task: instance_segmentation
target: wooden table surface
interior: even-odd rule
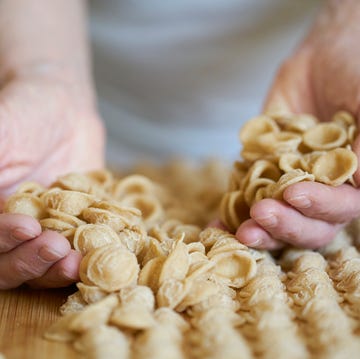
[[[0,291],[0,353],[7,359],[59,359],[57,358],[76,359],[79,357],[70,345],[66,344],[49,341],[42,338],[42,334],[47,327],[59,317],[59,307],[75,289],[71,288],[48,290],[33,290],[26,288],[19,288],[14,290]]]

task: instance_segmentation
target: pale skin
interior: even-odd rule
[[[60,174],[76,171],[84,171],[102,167],[104,163],[103,149],[104,131],[94,105],[94,95],[85,30],[85,5],[82,0],[0,0],[0,199],[4,200],[24,180],[35,180],[47,185]],[[360,35],[360,6],[356,0],[330,1],[316,21],[313,29],[291,58],[280,69],[269,92],[264,109],[283,108],[296,112],[312,113],[326,120],[336,109],[347,109],[359,119],[360,71],[357,60],[359,51],[356,42]],[[251,207],[251,218],[238,228],[236,235],[241,242],[256,248],[279,248],[287,243],[313,248],[326,244],[344,224],[360,214],[360,191],[347,185],[334,188],[316,183],[299,183],[288,188],[284,194],[284,201],[264,200]],[[42,233],[39,223],[33,218],[17,214],[0,214],[0,289],[13,288],[25,283],[35,287],[61,287],[77,281],[80,255],[71,249],[66,239],[57,233],[49,231]],[[355,153],[360,154],[360,137],[354,144]],[[360,171],[356,171],[355,180],[360,184]]]

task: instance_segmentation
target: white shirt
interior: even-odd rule
[[[95,77],[99,98],[99,106],[108,130],[107,160],[112,164],[122,164],[145,158],[155,160],[177,156],[201,160],[211,156],[231,161],[238,157],[240,147],[238,131],[245,121],[259,113],[267,90],[279,65],[288,56],[307,30],[321,2],[314,0],[291,1],[286,0],[106,0],[93,2],[91,10],[91,33],[93,44]]]

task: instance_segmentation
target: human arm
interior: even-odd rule
[[[34,180],[46,185],[53,181],[58,175],[74,171],[80,172],[102,167],[104,136],[103,127],[95,109],[95,99],[92,81],[85,23],[85,2],[81,0],[0,0],[0,200],[0,204],[24,180]],[[29,281],[35,286],[63,286],[78,279],[79,255],[71,250],[66,239],[54,232],[41,233],[40,224],[35,220],[26,216],[6,214],[0,214],[0,288],[10,288]],[[58,256],[44,261],[40,256],[48,250],[58,251]]]

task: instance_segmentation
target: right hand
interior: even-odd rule
[[[81,172],[104,167],[104,128],[94,109],[89,89],[80,90],[79,85],[65,74],[30,71],[20,74],[10,74],[0,90],[0,207],[8,195],[14,191],[20,182],[29,180],[36,181],[47,186],[60,175],[71,172]],[[55,232],[48,231],[41,233],[40,223],[28,216],[17,214],[0,214],[0,289],[13,288],[27,281],[31,286],[52,287],[64,286],[78,280],[78,268],[81,256],[71,249],[67,239]]]

